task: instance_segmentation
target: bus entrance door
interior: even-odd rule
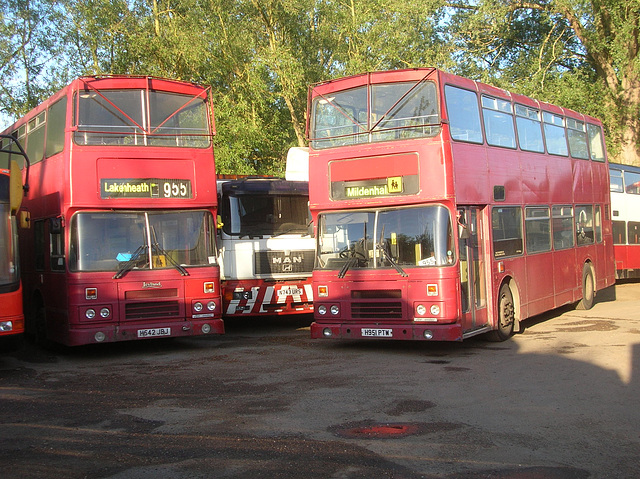
[[[487,322],[486,293],[486,283],[483,234],[484,236],[482,208],[475,206],[458,207],[459,255],[460,259],[461,293],[461,317],[464,334],[477,329],[483,329]]]

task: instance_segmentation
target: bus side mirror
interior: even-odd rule
[[[467,239],[471,236],[468,228],[468,226],[465,222],[465,215],[464,210],[458,210],[457,220],[458,228],[458,233],[459,239]]]
[[[216,224],[216,228],[221,230],[224,225],[224,224],[222,221],[221,215],[217,215]]]
[[[23,211],[25,210],[21,211],[20,210],[19,221],[20,228],[25,229],[29,229],[31,224],[30,213],[29,211]]]
[[[462,239],[468,239],[470,236],[469,231],[466,225],[462,224],[458,224],[459,238]]]

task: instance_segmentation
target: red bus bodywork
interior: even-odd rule
[[[640,276],[640,216],[638,212],[640,208],[640,168],[628,165],[610,164],[611,194],[611,202],[613,221],[613,237],[617,278],[636,278]]]
[[[48,99],[8,129],[7,134],[23,139],[32,162],[30,195],[22,204],[20,238],[27,331],[45,339],[72,346],[100,342],[224,333],[218,267],[215,257],[216,184],[212,141],[213,117],[207,89],[195,84],[148,77],[81,77]]]
[[[313,277],[315,309],[311,333],[313,338],[368,338],[456,340],[488,332],[497,339],[507,339],[524,319],[585,297],[584,305],[590,308],[595,292],[614,283],[608,167],[600,122],[594,118],[434,69],[413,69],[356,75],[315,85],[309,91],[308,133],[310,140],[310,206],[317,231],[317,254]],[[502,138],[495,131],[516,129],[515,109],[531,122],[538,114],[538,136],[545,126],[550,143],[554,125],[565,124],[584,131],[582,141],[574,140],[575,132],[570,132],[572,146],[581,158],[562,153],[562,145],[554,144],[560,153],[554,155],[534,141],[526,147],[539,152],[526,151],[521,147],[526,137]],[[406,119],[412,96],[420,95],[432,106],[413,105],[424,116]],[[472,116],[466,109],[477,112],[477,129],[459,130],[456,125]],[[420,232],[411,224],[428,219],[437,226]],[[400,94],[389,94],[394,84],[402,86]],[[362,236],[360,247],[350,237]],[[587,151],[587,130],[593,151]],[[444,92],[450,86],[450,105]],[[372,114],[378,103],[385,107]],[[465,100],[456,103],[454,93]]]

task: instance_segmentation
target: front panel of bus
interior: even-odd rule
[[[310,222],[308,204],[308,182],[269,178],[247,178],[231,180],[219,180],[221,226],[219,231],[224,312],[226,316],[251,316],[275,314],[293,314],[308,313],[312,311],[312,297],[311,279],[315,249],[315,243]]]
[[[315,321],[311,337],[381,337],[399,339],[461,339],[460,279],[456,238],[458,233],[457,214],[453,200],[453,183],[450,160],[443,147],[437,76],[434,70],[422,70],[403,75],[390,72],[382,80],[366,75],[345,79],[340,88],[331,83],[314,88],[310,117],[310,199],[317,226],[317,252],[314,273]]]

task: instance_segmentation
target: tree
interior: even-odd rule
[[[50,34],[51,25],[60,19],[61,15],[56,3],[46,0],[9,0],[0,13],[0,112],[7,121],[27,112],[45,98],[66,80],[64,70],[56,60],[62,49],[62,40]]]
[[[499,85],[518,84],[521,91],[551,101],[566,100],[565,106],[576,108],[602,118],[608,130],[608,145],[611,156],[619,162],[640,165],[640,66],[638,57],[639,47],[640,0],[481,0],[477,2],[462,1],[448,3],[455,13],[451,24],[458,35],[459,57],[467,60],[467,73],[478,75]]]

